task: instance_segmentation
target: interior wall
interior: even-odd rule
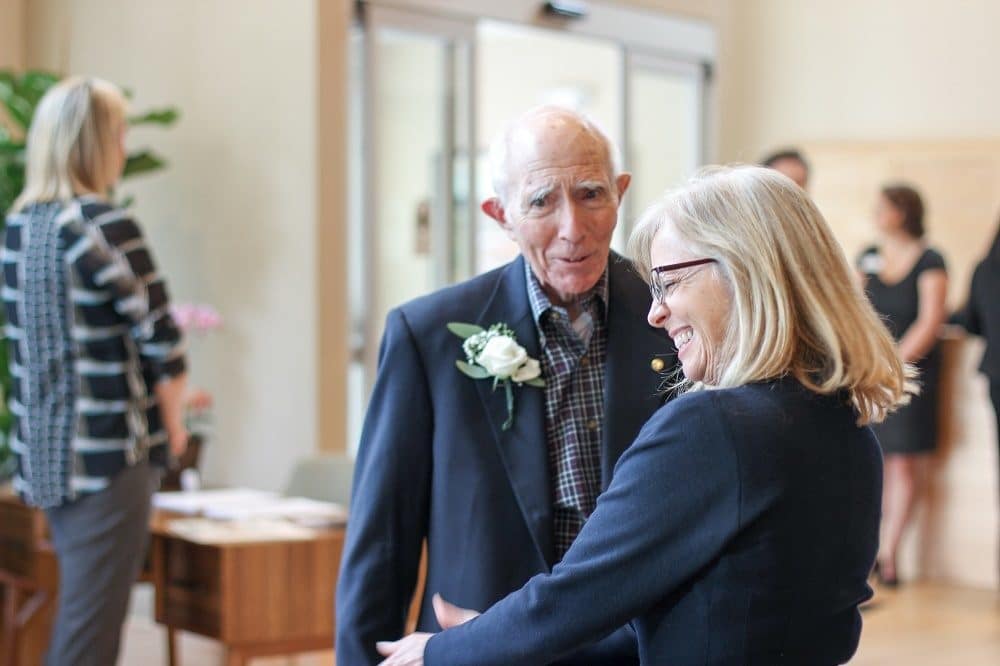
[[[777,145],[808,140],[901,140],[1000,137],[1000,87],[991,82],[989,68],[1000,59],[1000,43],[995,34],[1000,18],[1000,4],[990,0],[965,0],[956,3],[939,0],[831,0],[807,2],[796,0],[757,0],[730,3],[732,23],[740,28],[731,33],[730,58],[724,63],[730,72],[731,99],[723,112],[727,117],[727,135],[722,157],[726,160],[757,160],[764,151]]]
[[[16,70],[23,68],[25,53],[25,45],[24,40],[26,15],[25,10],[25,0],[0,0],[0,69],[12,68]]]
[[[318,272],[317,267],[317,49],[315,0],[289,0],[279,3],[232,0],[161,2],[150,0],[35,0],[28,5],[28,65],[103,77],[133,90],[135,109],[175,104],[183,115],[174,128],[137,130],[129,135],[130,147],[152,146],[170,161],[167,171],[124,183],[121,193],[136,195],[135,212],[146,231],[175,301],[212,303],[224,316],[225,327],[203,338],[191,338],[191,379],[216,395],[214,432],[204,452],[203,473],[206,482],[276,489],[285,485],[293,462],[317,449]]]

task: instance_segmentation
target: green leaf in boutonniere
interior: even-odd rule
[[[454,323],[447,323],[448,330],[464,340],[480,333],[484,333],[484,329],[478,325],[462,323]]]
[[[463,340],[462,348],[466,356],[466,361],[456,360],[456,367],[465,375],[474,379],[493,379],[493,391],[503,384],[508,413],[508,417],[502,425],[502,430],[506,431],[512,426],[514,415],[514,386],[526,385],[544,389],[545,383],[541,376],[541,369],[539,361],[528,356],[526,350],[517,343],[514,332],[508,325],[501,323],[491,325],[488,329],[472,324],[452,322],[447,324],[448,330]]]
[[[471,378],[476,379],[484,379],[489,377],[489,374],[486,369],[479,366],[471,365],[463,360],[456,360],[456,365],[461,372]]]

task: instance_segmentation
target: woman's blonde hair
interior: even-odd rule
[[[708,167],[644,212],[630,240],[630,251],[645,279],[650,280],[650,247],[658,230],[669,224],[697,256],[717,259],[713,267],[731,288],[733,313],[720,350],[714,355],[713,387],[724,388],[791,375],[809,389],[821,394],[846,393],[857,410],[859,424],[878,422],[908,399],[907,393],[916,389],[908,379],[912,374],[897,356],[894,341],[854,279],[842,249],[811,199],[788,178],[770,169],[752,166]],[[684,388],[698,388],[688,383]]]
[[[115,168],[121,133],[127,118],[127,102],[118,87],[104,80],[73,77],[64,80],[50,88],[40,100],[27,135],[25,187],[12,208],[16,212],[31,203],[45,201],[65,201],[82,192],[105,194],[118,178]]]

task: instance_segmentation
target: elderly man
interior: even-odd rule
[[[660,336],[643,322],[650,303],[649,291],[625,259],[609,251],[619,205],[631,178],[615,171],[611,142],[591,122],[568,110],[541,106],[512,123],[494,145],[491,155],[495,194],[481,206],[519,246],[522,255],[506,266],[401,306],[388,314],[377,379],[363,430],[337,598],[337,659],[344,666],[378,663],[375,641],[400,638],[416,582],[423,541],[428,547],[426,590],[421,602],[417,630],[439,631],[431,596],[436,593],[464,608],[485,609],[561,559],[610,480],[616,461],[661,402],[658,388],[676,360]],[[634,636],[624,627],[563,663],[637,664]],[[495,330],[492,339],[463,340],[448,328],[454,322]]]

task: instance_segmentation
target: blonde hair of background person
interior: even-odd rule
[[[898,358],[892,338],[853,279],[853,271],[815,204],[804,192],[789,190],[784,175],[758,166],[709,167],[693,178],[681,195],[671,194],[643,213],[629,242],[630,253],[647,282],[650,278],[650,249],[653,238],[668,219],[697,255],[717,259],[708,269],[722,272],[727,283],[744,286],[734,292],[734,314],[718,357],[708,364],[716,372],[711,388],[727,388],[790,374],[811,390],[825,395],[846,389],[858,412],[858,424],[878,422],[903,401],[906,389],[916,389],[905,383],[903,363]],[[706,389],[704,382],[694,385],[684,379],[681,388]]]
[[[13,205],[12,211],[20,211],[29,203],[47,201],[69,201],[76,193],[91,192],[106,196],[119,177],[125,160],[124,138],[127,127],[127,102],[116,86],[103,80],[71,77],[53,86],[42,99],[35,112],[28,134],[24,189]]]

